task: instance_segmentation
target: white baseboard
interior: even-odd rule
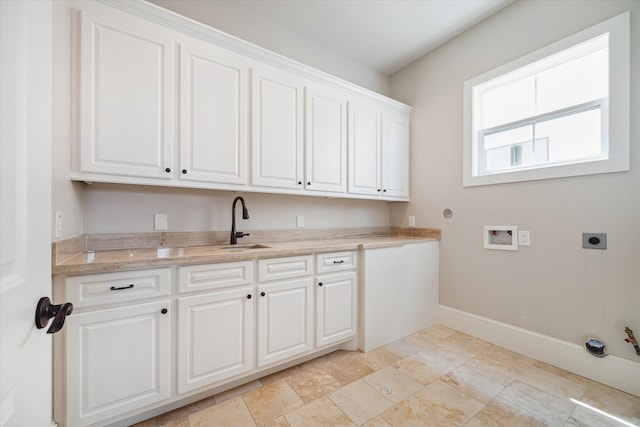
[[[438,320],[440,324],[468,334],[491,343],[522,354],[612,387],[640,397],[640,362],[636,362],[623,358],[611,355],[601,358],[592,356],[581,346],[494,320],[445,306],[438,305]]]

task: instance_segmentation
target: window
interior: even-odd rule
[[[618,16],[510,63],[468,81],[464,84],[465,104],[464,186],[470,186],[629,170],[629,12]]]

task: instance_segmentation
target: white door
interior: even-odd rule
[[[51,201],[52,63],[52,3],[48,1],[4,1],[0,2],[0,141],[0,237],[0,426],[47,426],[52,424],[52,359],[51,336],[46,334],[46,329],[37,329],[34,322],[36,304],[41,296],[51,296]]]

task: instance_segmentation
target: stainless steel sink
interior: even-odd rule
[[[219,249],[233,251],[240,251],[254,249],[267,249],[272,247],[260,244],[249,244],[245,245],[234,245],[224,246]]]

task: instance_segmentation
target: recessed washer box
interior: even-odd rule
[[[484,226],[484,248],[487,249],[505,250],[518,251],[518,242],[517,235],[518,237],[517,226]]]

